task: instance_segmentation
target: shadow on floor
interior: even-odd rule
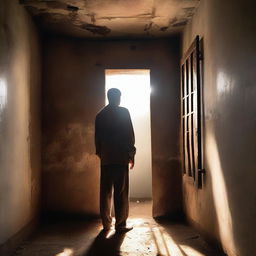
[[[143,256],[223,256],[224,254],[216,248],[210,246],[193,228],[182,222],[173,222],[169,220],[155,220],[150,215],[151,205],[147,202],[131,203],[130,217],[126,225],[135,227],[130,232],[124,233],[114,233],[114,231],[107,234],[101,231],[102,226],[100,220],[84,220],[77,218],[72,218],[71,220],[57,219],[43,223],[34,235],[20,246],[14,255],[17,256]]]
[[[126,234],[127,233],[115,233],[111,234],[111,232],[105,233],[107,232],[101,231],[94,240],[89,248],[83,255],[84,256],[99,256],[106,255],[117,256],[121,255],[120,253],[120,249]]]

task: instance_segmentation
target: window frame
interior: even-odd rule
[[[202,66],[203,62],[202,53],[202,39],[197,35],[195,39],[181,60],[180,66],[181,80],[180,84],[181,114],[182,145],[182,164],[183,174],[191,178],[197,188],[202,188],[202,179],[204,171],[203,164],[203,146],[202,116],[203,112],[202,89]]]

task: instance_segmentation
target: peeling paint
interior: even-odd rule
[[[99,19],[104,19],[102,20],[106,19],[108,20],[121,19],[137,19],[144,18],[142,19],[148,18],[152,18],[152,13],[143,13],[141,14],[129,16],[105,16],[97,18]],[[158,16],[154,16],[153,18],[157,17]]]
[[[54,9],[65,9],[67,5],[64,3],[57,1],[45,1],[45,2],[47,6],[48,7]]]
[[[172,24],[171,25],[171,26],[176,27],[181,26],[185,26],[187,24],[187,20],[182,20],[184,21],[180,21],[176,23]]]
[[[70,5],[67,5],[67,9],[73,12],[76,12],[80,9],[78,7]]]
[[[176,18],[174,18],[170,21],[169,26],[174,27],[184,26],[186,25],[188,20],[186,19],[179,19],[175,17]]]
[[[153,23],[154,22],[150,22],[150,23],[145,25],[144,31],[149,32],[151,30]]]
[[[106,35],[110,33],[111,31],[108,27],[104,26],[100,26],[92,24],[83,24],[81,27],[81,28],[89,31],[94,34],[102,35]]]
[[[164,26],[166,27],[161,27],[160,30],[161,31],[165,32],[169,27],[170,26]]]
[[[140,0],[126,1],[120,1],[112,0],[110,1],[102,0],[29,0],[21,0],[20,3],[24,5],[35,18],[39,16],[46,15],[40,21],[38,25],[44,30],[54,33],[59,33],[72,36],[76,35],[86,37],[103,36],[108,35],[112,37],[129,35],[132,36],[144,36],[149,34],[153,36],[161,36],[169,35],[178,31],[182,31],[182,28],[193,15],[198,5],[199,1],[156,0],[148,2]],[[83,28],[78,30],[76,27]]]

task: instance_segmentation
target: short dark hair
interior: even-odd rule
[[[110,103],[114,103],[118,101],[116,100],[119,100],[121,95],[121,91],[119,89],[115,88],[112,88],[108,90],[107,95],[108,99]]]

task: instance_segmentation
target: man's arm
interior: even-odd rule
[[[134,131],[130,115],[129,111],[127,109],[128,116],[127,120],[128,136],[128,152],[130,163],[130,169],[133,169],[135,161],[134,160],[135,155],[136,153],[136,149],[134,145],[135,145],[135,138]]]

